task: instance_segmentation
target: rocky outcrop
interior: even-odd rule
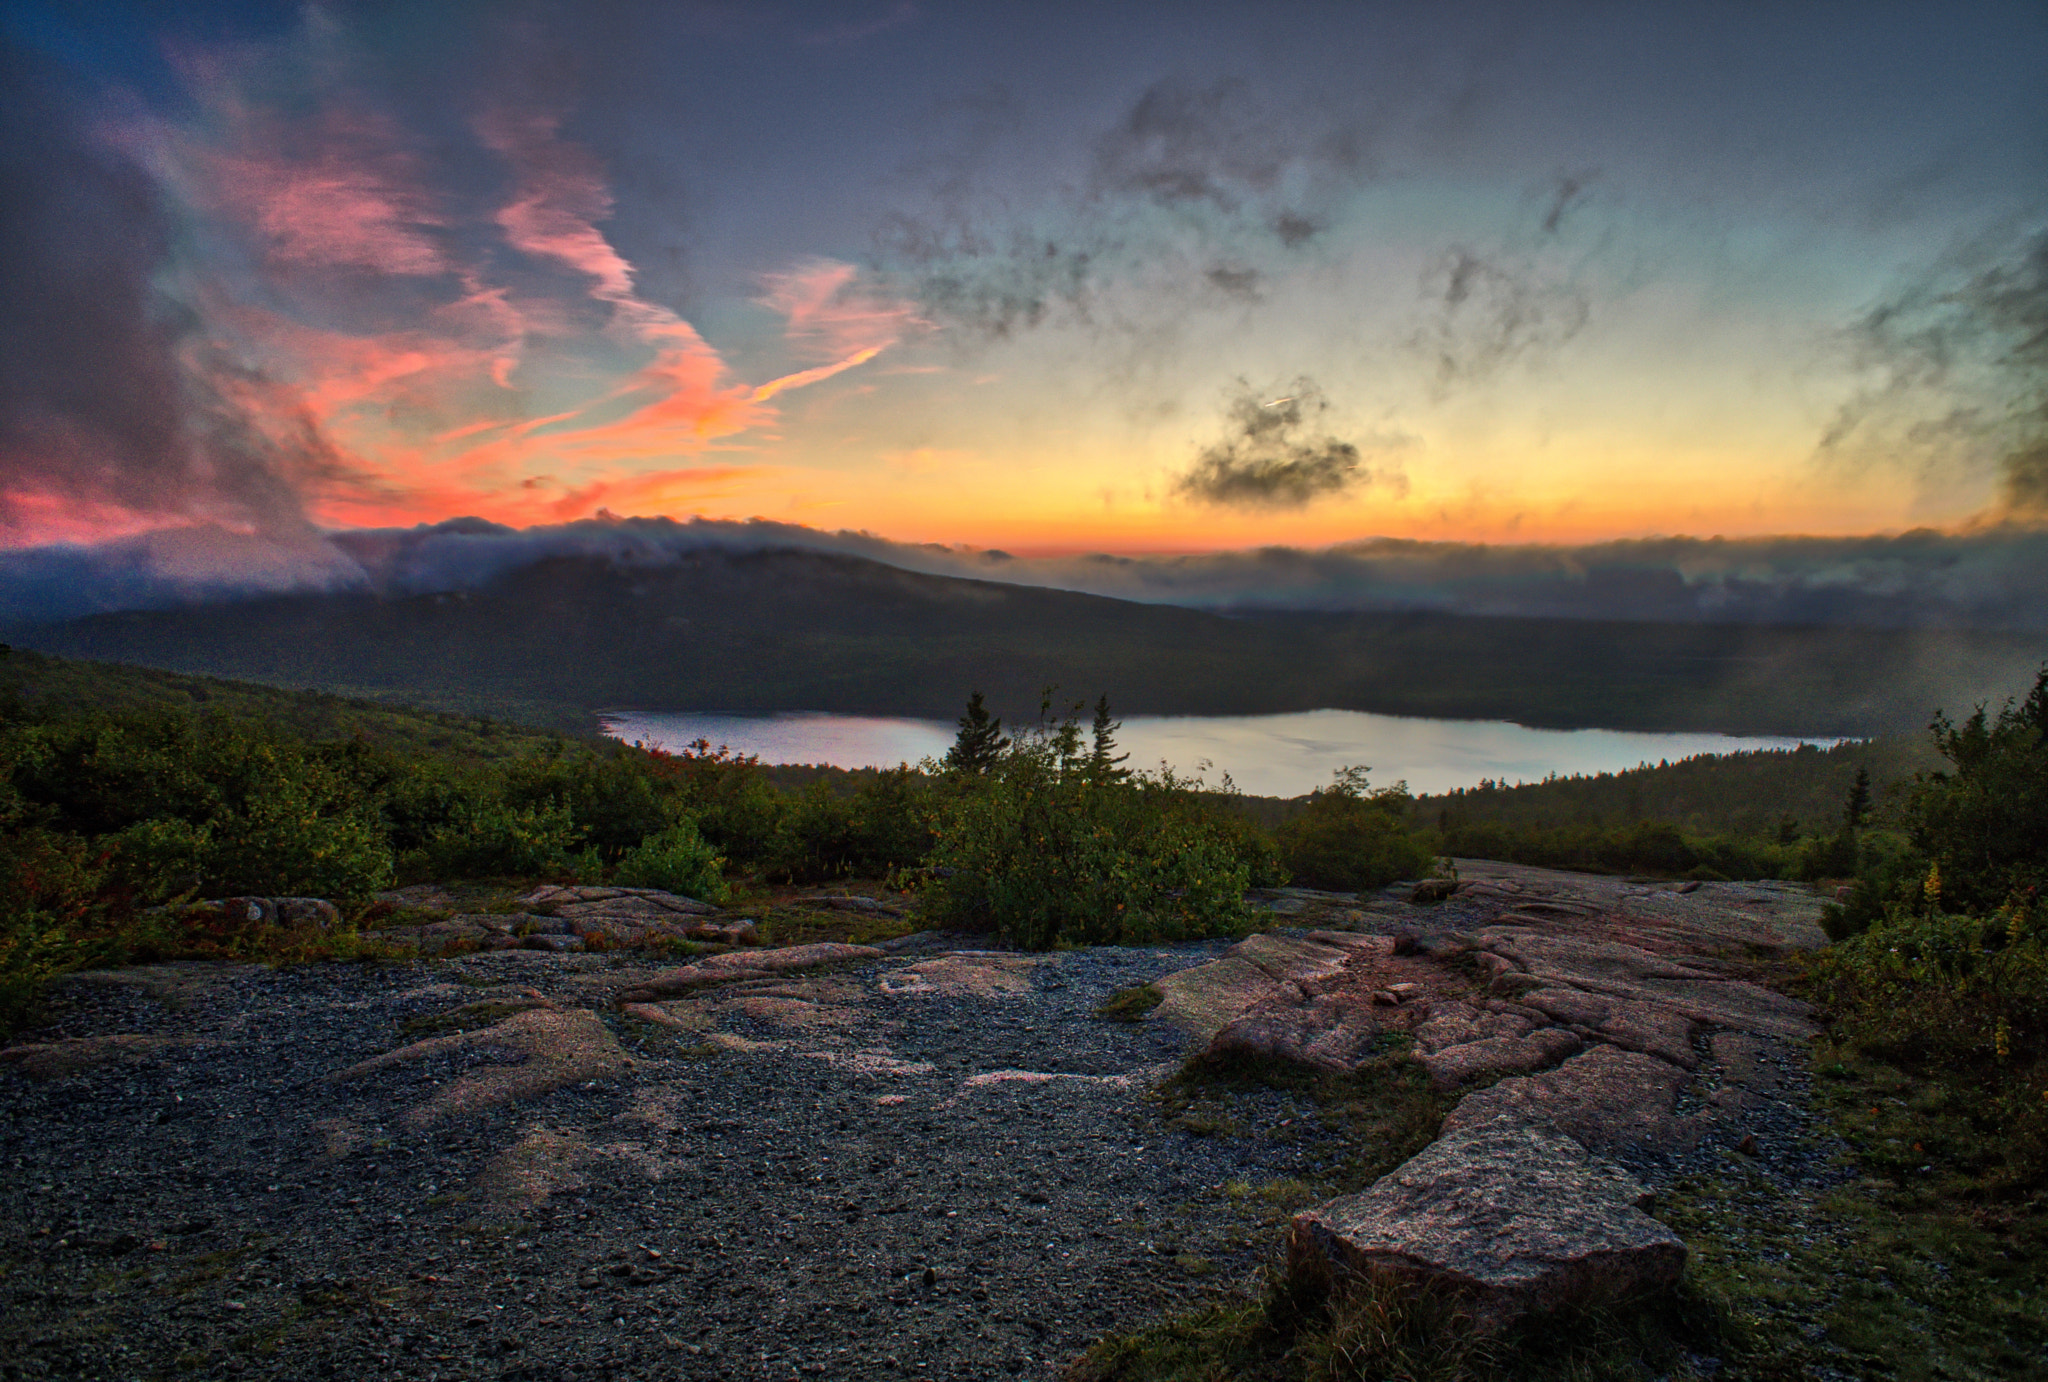
[[[1317,1252],[1344,1266],[1406,1275],[1465,1296],[1472,1311],[1498,1324],[1525,1310],[1600,1299],[1670,1283],[1684,1260],[1680,1244],[1613,1188],[1620,1174],[1602,1155],[1655,1159],[1697,1145],[1710,1119],[1675,1110],[1710,1048],[1725,1083],[1709,1093],[1712,1110],[1743,1110],[1768,1097],[1774,1072],[1762,1055],[1766,1045],[1805,1040],[1815,1030],[1804,1004],[1752,981],[1727,955],[1735,944],[1766,950],[1818,943],[1811,898],[1755,884],[1684,890],[1491,866],[1476,879],[1445,890],[1462,929],[1403,930],[1386,939],[1316,931],[1305,937],[1251,937],[1214,962],[1158,982],[1168,997],[1152,1015],[1207,1039],[1201,1059],[1283,1061],[1342,1072],[1391,1049],[1384,1037],[1404,1034],[1435,1089],[1451,1096],[1470,1089],[1445,1120],[1437,1143],[1366,1191],[1299,1216],[1293,1233],[1296,1253]]]
[[[1504,1118],[1554,1129],[1597,1151],[1665,1151],[1697,1140],[1698,1123],[1673,1113],[1679,1089],[1689,1079],[1686,1070],[1648,1055],[1598,1044],[1545,1072],[1507,1079],[1465,1098],[1444,1121],[1445,1134]]]
[[[1315,984],[1341,974],[1355,955],[1380,952],[1389,944],[1380,937],[1316,931],[1303,939],[1257,934],[1237,943],[1216,961],[1166,976],[1155,983],[1163,997],[1150,1019],[1167,1022],[1207,1042],[1251,1009],[1273,1004],[1286,1005],[1310,1001]]]
[[[1509,1120],[1496,1120],[1448,1133],[1373,1186],[1297,1216],[1290,1230],[1290,1253],[1298,1263],[1322,1259],[1354,1272],[1429,1286],[1455,1295],[1479,1329],[1495,1330],[1530,1311],[1603,1304],[1675,1284],[1686,1262],[1686,1248],[1670,1230],[1643,1212],[1650,1194],[1622,1171],[1558,1132]]]
[[[737,951],[715,956],[652,976],[620,995],[621,1004],[651,1003],[690,992],[711,985],[766,978],[775,975],[832,964],[880,957],[884,952],[872,947],[833,942],[755,951]]]
[[[707,903],[654,889],[545,885],[518,899],[519,913],[462,913],[422,925],[381,928],[371,932],[373,938],[394,948],[430,955],[522,948],[566,952],[601,949],[640,949],[688,942],[731,945],[757,945],[759,935],[751,918],[725,916]],[[444,892],[433,895],[453,904]]]
[[[520,1011],[491,1026],[425,1039],[356,1064],[326,1079],[337,1083],[358,1081],[394,1067],[458,1057],[465,1063],[480,1062],[408,1112],[407,1122],[420,1128],[510,1102],[536,1099],[567,1086],[621,1074],[632,1064],[597,1015],[589,1010],[540,1006]]]
[[[174,915],[188,926],[217,926],[232,930],[261,925],[330,929],[340,924],[341,916],[335,904],[324,899],[299,897],[234,897],[183,904],[172,908],[155,909]]]

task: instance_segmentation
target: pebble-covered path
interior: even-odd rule
[[[1214,946],[1001,957],[905,983],[917,953],[842,968],[772,992],[717,996],[714,1030],[682,1033],[622,1018],[604,997],[646,971],[605,956],[518,951],[402,966],[322,965],[287,971],[171,965],[64,988],[41,1040],[125,1035],[115,1050],[76,1042],[77,1067],[0,1071],[0,1376],[13,1377],[699,1378],[1047,1376],[1106,1330],[1134,1328],[1208,1283],[1243,1275],[1269,1245],[1232,1230],[1219,1186],[1283,1176],[1323,1153],[1315,1146],[1173,1129],[1142,1096],[1144,1077],[1184,1054],[1173,1029],[1096,1016],[1109,994],[1212,956]],[[548,1057],[475,1040],[344,1082],[324,1078],[411,1041],[440,1014],[534,1000],[592,1013],[632,1064],[609,1076],[430,1120],[419,1112],[470,1075],[532,1067]]]

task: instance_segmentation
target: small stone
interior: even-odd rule
[[[1760,1155],[1758,1144],[1754,1133],[1745,1133],[1737,1145],[1736,1150],[1743,1155],[1751,1157],[1756,1157]]]
[[[923,1284],[927,1287],[931,1287],[937,1285],[938,1275],[934,1267],[927,1266],[922,1275]]]

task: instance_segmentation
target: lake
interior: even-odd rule
[[[1338,766],[1368,764],[1375,786],[1404,779],[1416,794],[1438,793],[1490,779],[1511,783],[1611,771],[1706,753],[1833,744],[1835,739],[1743,738],[1716,734],[1534,729],[1504,722],[1434,720],[1335,710],[1272,715],[1128,718],[1116,737],[1134,769],[1167,763],[1184,776],[1201,772],[1213,786],[1227,772],[1238,788],[1253,795],[1292,797],[1328,783]],[[943,755],[955,739],[956,725],[944,721],[805,713],[747,716],[614,710],[601,716],[608,733],[622,740],[679,749],[701,738],[770,763],[820,763],[843,767],[885,767]]]

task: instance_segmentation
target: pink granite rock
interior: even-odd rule
[[[1297,1262],[1320,1258],[1351,1271],[1427,1286],[1457,1295],[1481,1331],[1497,1330],[1528,1312],[1607,1303],[1676,1284],[1684,1268],[1687,1249],[1670,1230],[1643,1212],[1650,1194],[1623,1171],[1588,1152],[1574,1139],[1546,1128],[1496,1120],[1447,1134],[1360,1194],[1342,1197],[1295,1217],[1290,1234],[1290,1252]]]

